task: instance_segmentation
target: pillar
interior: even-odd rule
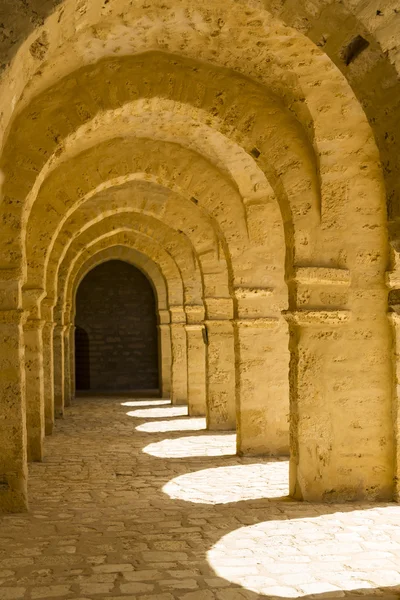
[[[70,329],[69,344],[70,374],[70,387],[69,392],[71,401],[75,399],[76,393],[76,378],[75,367],[76,369],[75,360],[75,334],[76,326],[71,325]]]
[[[206,415],[207,421],[207,430],[236,430],[236,382],[235,351],[233,321],[233,304],[231,298],[207,298],[205,302],[207,318],[205,322],[206,356],[206,381],[207,411]]]
[[[237,347],[237,451],[239,455],[289,455],[289,393],[288,384],[289,362],[287,324],[283,318],[266,317],[235,320]]]
[[[171,338],[170,319],[170,315],[168,310],[159,310],[158,317],[159,349],[160,391],[163,398],[171,398],[172,360]]]
[[[187,371],[188,393],[188,411],[190,416],[206,416],[206,354],[204,316],[204,306],[187,305],[185,308],[187,323],[185,327],[186,331],[187,351]]]
[[[236,406],[237,412],[237,451],[239,455],[289,455],[289,396],[288,381],[289,369],[288,326],[277,307],[282,297],[285,303],[287,296],[286,285],[284,290],[258,287],[238,287],[234,290],[238,317],[234,320],[237,368]]]
[[[42,332],[44,321],[39,319],[33,319],[29,318],[24,325],[25,366],[26,398],[27,453],[28,461],[41,461],[43,458],[43,446],[45,431],[44,386],[43,377],[43,353]]]
[[[52,435],[54,424],[54,374],[53,351],[53,334],[55,325],[53,321],[44,320],[42,335],[43,347],[43,381],[44,399],[45,421],[45,435]]]
[[[171,398],[172,404],[179,405],[187,405],[187,359],[186,336],[185,328],[186,320],[183,307],[170,307],[171,321],[170,327],[171,331],[172,363],[172,373]]]
[[[53,345],[54,369],[54,407],[55,417],[58,418],[62,417],[64,413],[64,325],[56,324],[54,328]]]
[[[395,303],[390,305],[389,320],[392,329],[393,345],[393,412],[392,410],[394,433],[394,441],[395,445],[394,454],[394,480],[395,484],[394,493],[394,499],[400,503],[400,304]],[[396,290],[398,296],[397,300],[400,300],[400,289]]]
[[[25,313],[20,309],[0,311],[0,337],[1,341],[0,352],[0,453],[0,512],[20,512],[27,509],[27,451],[26,428],[25,379],[23,332],[23,325],[25,318]]]
[[[308,501],[335,502],[358,500],[390,500],[393,496],[393,442],[391,349],[387,316],[387,291],[381,286],[362,289],[363,280],[354,290],[350,285],[350,274],[347,270],[319,267],[297,268],[293,297],[297,306],[285,314],[289,324],[290,370],[289,375],[291,420],[290,427],[290,443],[291,447],[289,484],[291,497]]]
[[[71,331],[73,328],[71,324],[66,324],[68,325],[64,325],[63,334],[63,351],[64,373],[63,379],[64,395],[64,406],[66,407],[70,406],[71,402],[71,372],[70,339]]]

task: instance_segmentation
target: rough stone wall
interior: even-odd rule
[[[156,311],[154,295],[150,284],[146,278],[138,269],[121,261],[108,261],[89,272],[80,285],[77,295],[77,304],[76,325],[86,331],[89,337],[90,375],[90,389],[102,390],[158,389],[158,353]],[[86,368],[77,362],[77,373],[81,374],[81,367]],[[83,354],[76,348],[77,356],[81,359]]]

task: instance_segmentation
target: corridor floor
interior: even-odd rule
[[[58,421],[54,435],[46,439],[46,461],[30,465],[30,514],[0,517],[0,600],[95,600],[105,598],[109,600],[255,600],[259,598],[304,598],[369,597],[400,598],[400,505],[312,505],[287,499],[288,464],[285,460],[253,459],[234,457],[235,437],[230,433],[212,434],[204,430],[204,419],[186,418],[186,408],[169,406],[162,401],[109,398],[80,398],[67,410],[66,419]]]

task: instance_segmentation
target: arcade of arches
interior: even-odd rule
[[[0,57],[0,512],[25,512],[28,508],[28,463],[46,461],[48,447],[55,451],[60,428],[65,430],[69,412],[81,403],[95,411],[97,405],[85,395],[76,399],[76,389],[123,392],[151,389],[178,411],[187,404],[189,417],[206,419],[208,433],[223,436],[236,429],[236,457],[289,458],[289,494],[293,500],[325,503],[354,501],[391,502],[399,500],[400,463],[399,412],[400,332],[400,0],[295,0],[201,0],[21,0],[0,6]]]

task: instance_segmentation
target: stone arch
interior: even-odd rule
[[[177,295],[172,288],[172,294],[169,293],[169,285],[175,282],[169,278],[165,279],[165,268],[167,274],[171,272],[171,266],[176,268],[176,276],[180,278],[180,274],[173,260],[166,254],[164,260],[157,265],[152,258],[153,254],[149,250],[149,242],[144,246],[140,244],[140,236],[126,233],[114,233],[97,241],[78,255],[72,269],[69,270],[64,287],[61,282],[59,295],[64,312],[63,322],[72,322],[73,318],[75,302],[75,292],[82,278],[89,268],[111,258],[119,258],[133,264],[142,270],[154,284],[158,301],[158,308],[161,354],[162,397],[171,397],[171,377],[174,382],[179,381],[180,373],[171,374],[173,351],[171,347],[170,319],[169,310],[171,300],[173,306],[183,306],[183,293]],[[147,255],[137,249],[143,247]],[[173,365],[181,369],[182,365]],[[134,247],[127,247],[128,242]]]
[[[91,391],[97,393],[108,390],[116,393],[134,390],[152,390],[158,397],[162,389],[161,374],[157,300],[155,292],[155,287],[144,272],[131,263],[117,258],[113,258],[92,267],[86,274],[76,289],[74,319],[64,334],[64,390],[71,389],[72,372],[68,367],[71,363],[71,358],[77,358],[72,343],[75,326],[85,327],[90,340],[90,357]]]
[[[104,248],[92,247],[92,254],[90,258],[80,257],[78,265],[75,265],[75,276],[71,274],[72,286],[72,291],[68,291],[68,282],[60,294],[65,312],[62,318],[62,323],[73,323],[76,306],[76,291],[80,283],[89,270],[102,263],[114,259],[118,259],[133,265],[144,273],[153,287],[157,299],[159,331],[161,388],[162,396],[166,398],[170,397],[171,387],[171,344],[170,335],[163,335],[161,328],[167,319],[168,304],[168,297],[167,284],[159,266],[152,260],[137,250],[123,246],[116,245],[105,247],[102,239]],[[70,347],[71,383],[69,392],[72,399],[75,393],[73,385],[74,381],[73,372],[73,349]],[[114,237],[114,244],[118,235]],[[66,394],[63,401],[66,402]]]
[[[25,208],[39,186],[47,159],[58,152],[65,159],[70,141],[85,121],[94,121],[97,113],[122,106],[137,95],[142,101],[141,112],[146,116],[146,102],[154,96],[179,102],[191,111],[198,107],[186,88],[194,89],[198,61],[206,62],[210,80],[235,79],[234,71],[240,74],[240,98],[251,101],[242,89],[254,79],[265,97],[272,98],[268,115],[275,126],[275,109],[288,117],[295,129],[297,147],[304,142],[305,168],[315,175],[317,196],[320,200],[320,218],[313,232],[319,240],[318,251],[309,252],[307,234],[291,240],[285,273],[289,288],[289,311],[285,313],[290,325],[292,426],[292,495],[309,499],[369,497],[388,498],[391,493],[393,432],[390,428],[389,355],[389,334],[384,325],[387,302],[384,275],[387,258],[383,184],[377,151],[367,121],[341,74],[321,52],[299,34],[257,9],[244,10],[234,2],[217,8],[209,2],[195,8],[184,0],[181,13],[176,15],[172,1],[152,5],[147,17],[155,23],[155,29],[143,29],[141,5],[136,5],[123,21],[115,19],[114,6],[84,16],[76,15],[72,34],[60,26],[53,32],[42,73],[24,87],[24,98],[15,98],[15,118],[9,127],[2,164],[5,176],[2,211],[4,252],[0,253],[3,280],[1,302],[13,324],[14,340],[6,359],[17,361],[21,334],[20,287],[25,281]],[[225,317],[206,324],[219,345],[209,350],[209,356],[218,355],[224,336],[236,339],[230,363],[236,361],[238,400],[242,399],[244,387],[250,393],[255,369],[268,353],[268,334],[262,334],[250,352],[247,329],[275,327],[280,306],[272,306],[275,315],[259,311],[260,290],[240,281],[235,292],[234,309],[221,302],[214,303],[214,314]],[[200,110],[208,108],[195,118],[214,130],[212,118],[224,120],[223,137],[228,138],[231,130],[250,133],[239,141],[245,155],[257,155],[265,142],[258,128],[260,105],[256,103],[254,120],[247,121],[248,112],[234,111],[230,102],[224,105],[224,93],[207,98],[207,87],[199,87]],[[144,89],[120,86],[121,64],[147,60],[145,53],[161,47],[168,52],[171,67],[166,78],[155,82],[140,78]],[[58,103],[56,79],[63,82],[62,95],[73,95],[82,73],[96,77],[107,63],[102,79],[111,82],[101,100],[88,96],[72,106],[70,122],[60,122],[62,103]],[[336,421],[329,418],[339,410],[348,432],[354,419],[363,423],[356,445],[367,450],[355,458],[346,440],[335,434]],[[274,191],[277,202],[284,200],[283,181],[296,170],[291,145],[281,163]],[[32,317],[26,328],[27,356],[34,355],[35,342],[40,338],[39,327]],[[368,397],[368,412],[357,401],[364,386],[374,394]],[[261,304],[265,309],[274,299],[263,286]],[[270,180],[267,167],[262,147],[257,159]],[[306,421],[310,398],[317,409],[312,420]],[[187,64],[185,88],[179,69],[184,60]],[[24,474],[19,465],[13,472],[18,472],[22,491]],[[20,435],[17,449],[18,457],[23,451],[23,439]],[[36,110],[42,100],[46,106],[41,117]],[[376,467],[372,472],[368,460],[373,453]],[[204,47],[204,32],[210,34],[211,43]],[[30,289],[26,289],[26,308],[30,309]],[[22,381],[21,370],[16,369],[18,390]],[[32,136],[38,132],[37,146],[32,148]],[[362,355],[366,356],[355,366],[353,357]],[[210,146],[221,138],[211,133]],[[324,379],[332,383],[327,390],[323,385]],[[343,385],[343,372],[351,374]],[[228,320],[234,329],[234,336],[228,330]],[[366,438],[365,424],[372,425]],[[181,125],[179,114],[175,114],[176,124]]]
[[[67,254],[61,265],[58,277],[60,284],[57,294],[60,300],[55,310],[55,319],[60,321],[63,309],[63,298],[65,297],[66,314],[64,318],[70,321],[70,312],[73,305],[73,300],[71,284],[82,262],[86,262],[90,256],[98,250],[117,243],[125,245],[131,245],[154,262],[158,263],[164,275],[168,291],[168,310],[164,309],[159,311],[160,317],[161,333],[164,339],[162,343],[164,348],[172,342],[172,384],[164,390],[167,396],[167,390],[171,390],[171,398],[174,403],[181,403],[187,399],[187,372],[185,344],[186,340],[184,325],[186,321],[185,317],[183,289],[191,289],[194,273],[186,269],[181,271],[172,256],[153,240],[139,231],[131,230],[126,226],[128,222],[124,221],[124,227],[116,228],[100,235],[96,234],[96,225],[88,228],[87,233],[89,242],[78,251],[72,246],[69,259]],[[201,300],[198,305],[204,316],[204,308]],[[202,286],[198,273],[196,286]],[[199,296],[203,298],[203,291]],[[164,371],[168,371],[166,365]],[[169,354],[165,353],[166,359]]]

